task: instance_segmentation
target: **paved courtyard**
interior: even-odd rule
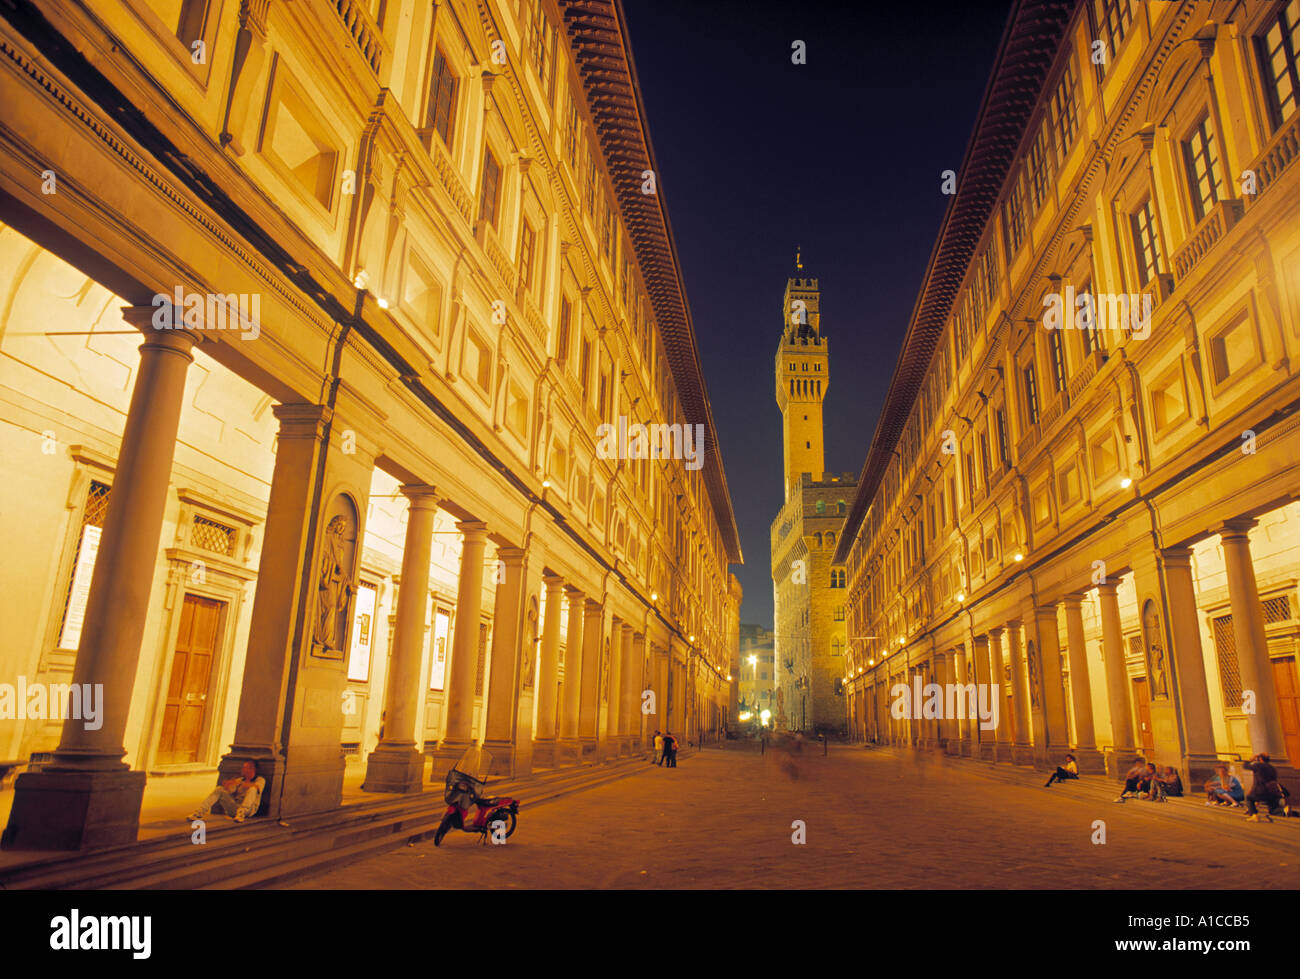
[[[299,888],[625,888],[1244,888],[1300,886],[1300,818],[1249,825],[1238,815],[1207,810],[1198,799],[1113,805],[1114,785],[1098,777],[1048,789],[1036,772],[926,754],[840,746],[824,758],[816,747],[795,760],[785,754],[711,750],[684,758],[676,771],[647,765],[644,773],[532,808],[524,797],[516,834],[503,846],[478,846],[476,837],[453,831],[438,849],[429,842],[406,847],[296,883]],[[792,843],[795,819],[806,825],[806,844]],[[1094,844],[1095,820],[1105,821],[1105,844]]]

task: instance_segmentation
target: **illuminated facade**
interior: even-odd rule
[[[1293,787],[1300,740],[1296,662],[1300,652],[1300,419],[1300,219],[1299,2],[1245,4],[1090,0],[1086,3],[1026,2],[1010,23],[835,556],[848,573],[850,634],[848,677],[850,722],[857,738],[1049,767],[1072,750],[1084,771],[1122,771],[1138,753],[1198,784],[1213,764],[1267,751]],[[988,684],[1000,694],[1000,724],[990,731],[962,717],[894,717],[891,687],[919,676],[937,683]]]
[[[775,395],[783,418],[784,502],[770,529],[776,663],[774,721],[778,729],[843,731],[842,675],[845,670],[846,624],[844,572],[830,566],[838,534],[856,483],[852,474],[824,473],[823,404],[829,385],[829,349],[820,321],[820,287],[817,279],[800,276],[788,279],[783,300],[784,328],[775,363]],[[802,273],[802,265],[796,257],[796,271]]]
[[[115,0],[59,5],[21,1],[0,12],[4,125],[0,130],[0,254],[7,270],[0,335],[6,562],[0,684],[102,684],[103,723],[0,717],[0,758],[31,762],[17,780],[6,847],[79,848],[134,840],[146,772],[233,771],[252,758],[268,781],[263,813],[273,817],[336,807],[349,764],[373,791],[416,792],[474,742],[490,747],[503,774],[640,752],[648,728],[721,729],[733,703],[740,589],[727,566],[742,559],[724,473],[619,7],[597,0],[281,3],[262,0]],[[669,452],[650,459],[641,425]],[[159,329],[162,314],[187,328]]]

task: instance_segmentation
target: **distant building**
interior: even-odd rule
[[[746,710],[755,711],[770,710],[775,718],[775,652],[773,631],[757,624],[740,624],[739,698]]]
[[[855,737],[1051,768],[1070,750],[1084,772],[1123,772],[1139,754],[1199,785],[1215,763],[1268,751],[1283,780],[1300,788],[1300,673],[1300,462],[1300,206],[1299,3],[1132,4],[1119,0],[1070,5],[1029,0],[1016,6],[899,358],[835,557],[848,571],[852,646],[845,674]],[[893,711],[895,688],[918,680],[978,686],[1001,705],[995,724]]]
[[[842,695],[846,644],[844,571],[830,566],[848,503],[857,492],[854,474],[824,473],[822,404],[829,385],[828,343],[820,327],[820,292],[817,278],[789,278],[783,301],[784,328],[775,366],[776,398],[783,415],[784,502],[771,528],[771,562],[774,592],[775,657],[776,662],[774,724],[783,728],[844,730],[845,710]],[[796,272],[802,273],[802,264],[796,257]]]

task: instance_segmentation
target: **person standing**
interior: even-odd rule
[[[664,739],[660,731],[655,730],[653,740],[653,755],[652,762],[657,765],[661,765],[664,747]]]
[[[670,732],[666,732],[664,736],[663,751],[666,767],[673,768],[677,767],[676,763],[677,747],[677,739]]]

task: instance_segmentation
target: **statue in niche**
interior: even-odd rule
[[[601,701],[608,701],[608,695],[610,675],[609,664],[610,666],[610,642],[607,637],[604,642],[601,663]]]
[[[1029,695],[1031,707],[1035,709],[1039,708],[1039,681],[1037,655],[1034,642],[1027,642],[1027,659],[1029,679]]]
[[[1168,687],[1167,666],[1163,648],[1160,618],[1153,601],[1148,599],[1143,606],[1142,625],[1145,642],[1149,655],[1152,697],[1157,698],[1168,698]]]
[[[539,637],[538,626],[539,613],[537,597],[530,597],[526,627],[525,660],[523,672],[522,687],[528,690],[534,686],[538,649],[538,641]]]
[[[348,539],[349,523],[345,515],[340,513],[331,518],[326,528],[319,567],[317,617],[314,629],[314,643],[327,653],[341,655],[341,649],[346,630],[345,620],[354,588],[352,577],[352,541]]]

